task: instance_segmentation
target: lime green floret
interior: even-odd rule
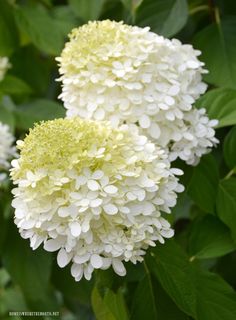
[[[128,34],[132,29],[134,27],[126,25],[122,22],[118,22],[107,20],[103,21],[91,21],[87,24],[82,26],[78,28],[73,29],[69,35],[70,41],[66,43],[66,45],[61,55],[61,61],[63,66],[66,65],[68,69],[67,72],[82,68],[89,62],[97,63],[102,62],[104,64],[108,63],[104,61],[104,54],[112,59],[116,59],[115,54],[116,52],[115,45],[121,46],[120,45],[124,46],[124,55],[126,50],[125,47],[129,42]],[[105,48],[103,53],[102,48]],[[108,49],[110,46],[110,50]]]
[[[15,169],[12,173],[13,179],[24,177],[28,170],[35,172],[39,169],[46,169],[50,172],[57,170],[61,170],[65,171],[69,169],[75,168],[78,172],[82,169],[88,167],[92,169],[101,168],[106,162],[106,167],[112,170],[117,166],[125,165],[122,155],[125,146],[130,140],[130,135],[126,132],[119,130],[112,129],[108,123],[84,120],[77,117],[69,119],[58,119],[51,121],[41,122],[34,127],[25,138],[24,143],[19,145],[20,153],[20,169]]]

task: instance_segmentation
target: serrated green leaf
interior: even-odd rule
[[[28,311],[28,310],[24,297],[22,293],[18,287],[14,288],[8,288],[0,293],[0,309],[2,304],[2,306],[4,306],[6,312],[13,312]]]
[[[174,35],[182,29],[187,22],[188,14],[187,2],[184,0],[143,0],[141,4],[137,9],[135,19],[135,23],[143,27],[150,26],[152,30],[157,33],[165,36],[170,37]],[[178,19],[175,18],[178,17]]]
[[[26,84],[23,80],[16,77],[12,75],[6,75],[4,79],[0,83],[0,92],[3,92],[4,94],[11,95],[29,95],[32,91],[28,84]]]
[[[85,22],[86,22],[89,20],[94,20],[98,19],[102,11],[103,5],[104,7],[105,0],[69,0],[69,3],[73,10],[75,14]]]
[[[233,320],[236,316],[236,292],[227,283],[216,274],[204,271],[189,261],[186,255],[178,245],[173,241],[169,241],[164,246],[158,245],[152,252],[148,259],[148,264],[151,271],[157,278],[165,290],[180,308],[181,309],[196,320],[208,320],[212,319],[217,320]]]
[[[115,293],[111,290],[110,289],[106,291],[104,297],[104,302],[112,312],[112,313],[115,317],[115,319],[120,320],[127,320],[129,319],[125,302],[121,289],[120,289]]]
[[[79,285],[74,279],[71,275],[70,266],[66,266],[68,267],[62,269],[57,266],[56,260],[53,265],[52,276],[52,281],[56,289],[61,292],[66,299],[72,299],[81,304],[88,305],[89,305],[90,301],[91,294],[93,287],[94,283],[92,278],[89,282],[85,279],[80,280]]]
[[[97,320],[127,320],[129,319],[126,308],[123,296],[120,290],[119,289],[117,293],[115,293],[109,289],[106,290],[104,297],[102,297],[97,287],[94,287],[92,294],[92,306]]]
[[[8,2],[9,1],[1,1],[0,20],[0,56],[10,56],[15,49],[17,48],[18,44],[18,33],[15,25],[14,20],[12,13],[12,9]]]
[[[156,305],[157,313],[157,320],[163,320],[161,319],[170,320],[189,320],[189,316],[185,313],[180,310],[174,302],[165,291],[157,280],[153,277],[152,278],[152,282],[155,294]]]
[[[230,169],[236,168],[236,126],[232,128],[226,137],[224,141],[224,158],[226,163]]]
[[[65,111],[63,107],[58,103],[50,100],[42,99],[38,99],[19,106],[18,107],[15,112],[16,120],[17,127],[23,129],[27,130],[28,128],[32,127],[35,122],[38,122],[42,120],[52,120],[56,118],[64,117],[65,113]]]
[[[91,298],[92,306],[97,320],[116,320],[115,316],[112,313],[106,305],[103,300],[96,286],[93,290]]]
[[[15,7],[15,14],[16,22],[20,31],[21,31],[23,35],[27,35],[34,45],[40,50],[51,55],[55,55],[59,54],[63,46],[63,36],[60,29],[57,28],[57,24],[53,18],[49,14],[43,6],[37,5],[24,5],[26,6]]]
[[[212,119],[218,119],[219,121],[218,128],[232,125],[236,124],[236,110],[235,106],[236,102],[236,90],[224,88],[217,89],[211,90],[205,94],[202,98],[197,101],[196,106],[199,108],[206,108],[209,116]]]
[[[219,178],[219,176],[217,164],[213,156],[210,154],[203,157],[200,162],[198,166],[194,168],[193,174],[191,179],[187,190],[188,194],[195,203],[203,210],[209,213],[214,213],[217,189]]]
[[[230,228],[230,229],[235,242],[236,240],[236,178],[231,178],[227,179],[220,182],[218,192],[216,204],[217,204],[217,213],[220,219]]]
[[[7,108],[8,102],[8,101],[7,97],[3,97],[1,101],[0,102],[0,122],[7,124],[11,129],[12,132],[14,132],[15,121],[14,116],[14,115],[11,110]]]
[[[199,219],[193,226],[190,233],[189,244],[189,252],[193,260],[194,259],[207,259],[219,257],[227,254],[235,250],[236,246],[232,239],[230,235],[230,230],[217,218],[211,215],[206,215]]]
[[[150,256],[146,260],[148,264],[150,270],[157,278],[160,283],[165,290],[178,306],[182,310],[189,315],[195,316],[196,312],[196,296],[194,280],[192,268],[190,267],[186,256],[176,244],[172,241],[168,241],[164,246],[157,245],[157,247],[152,251]]]
[[[78,20],[72,9],[69,5],[60,5],[62,6],[58,6],[54,7],[52,13],[58,28],[61,30],[62,34],[66,37],[69,32],[75,27],[78,26]]]
[[[34,251],[30,248],[28,240],[23,240],[20,236],[15,226],[11,226],[8,231],[7,237],[4,248],[3,257],[3,263],[6,269],[15,283],[19,285],[26,299],[28,306],[34,310],[55,311],[58,306],[54,294],[50,291],[49,280],[51,272],[52,256],[41,248]]]
[[[11,71],[14,75],[21,79],[29,85],[33,92],[40,96],[45,96],[45,95],[49,88],[51,83],[55,86],[57,85],[54,80],[52,82],[51,75],[52,69],[51,62],[47,59],[40,54],[42,53],[32,46],[28,46],[22,48],[13,55],[11,59],[12,66]]]
[[[149,319],[153,319],[153,320],[157,319],[157,312],[155,302],[154,291],[152,282],[150,274],[147,268],[145,270],[146,273],[141,281],[140,280],[134,294],[132,306],[131,317],[132,320],[142,320],[146,318]]]
[[[232,17],[225,18],[217,23],[208,26],[197,34],[194,39],[194,46],[202,51],[201,59],[206,63],[206,67],[210,72],[205,76],[205,80],[210,83],[214,85],[223,87],[236,88],[236,46],[234,45],[236,41],[236,18],[232,16]]]

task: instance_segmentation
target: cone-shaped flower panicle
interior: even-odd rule
[[[14,137],[10,131],[10,129],[8,125],[1,122],[0,123],[0,182],[6,178],[6,174],[7,173],[1,172],[9,169],[10,163],[9,164],[10,159],[14,157],[16,155],[15,151],[15,147],[13,146],[14,138]]]
[[[164,213],[170,213],[170,208],[176,204],[176,192],[181,192],[183,189],[175,175],[182,174],[181,170],[171,169],[167,154],[135,130],[131,132],[128,127],[124,125],[116,129],[111,127],[108,122],[96,122],[75,117],[70,119],[59,119],[38,124],[29,132],[24,141],[18,141],[17,145],[20,150],[20,158],[12,161],[11,175],[16,188],[12,190],[14,195],[13,206],[15,210],[15,221],[23,238],[29,238],[31,246],[35,250],[42,242],[46,251],[58,251],[57,260],[60,267],[65,267],[71,260],[71,273],[78,282],[83,276],[89,280],[94,269],[105,269],[111,266],[118,275],[125,275],[126,271],[123,262],[128,261],[135,263],[142,260],[146,249],[150,246],[154,246],[156,241],[164,242],[164,238],[173,237],[173,232],[168,221],[163,218]]]
[[[206,133],[203,139],[197,135],[196,123],[194,119],[201,117],[201,110],[199,115],[191,109],[194,102],[206,89],[206,84],[202,82],[202,74],[208,72],[202,68],[204,64],[197,59],[201,52],[195,49],[190,45],[184,45],[176,39],[170,40],[149,31],[149,28],[142,28],[126,25],[121,22],[106,21],[92,22],[73,30],[69,36],[69,41],[62,52],[61,57],[56,58],[59,62],[62,85],[62,92],[60,97],[64,102],[68,117],[77,116],[84,118],[98,120],[109,120],[114,127],[122,123],[133,124],[138,124],[142,133],[173,153],[172,158],[180,157],[190,164],[195,164],[201,155],[207,152],[216,142],[212,128],[215,122],[201,121],[201,131]],[[185,140],[188,145],[185,151]]]
[[[8,57],[0,57],[0,80],[1,82],[4,78],[7,71],[11,66],[11,63],[10,65]]]

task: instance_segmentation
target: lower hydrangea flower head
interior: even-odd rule
[[[168,221],[163,217],[163,213],[170,213],[170,208],[176,204],[177,192],[181,192],[184,188],[178,182],[176,175],[182,174],[180,169],[171,169],[167,154],[144,137],[124,126],[114,130],[108,123],[85,120],[76,117],[69,119],[58,119],[37,124],[29,133],[24,140],[17,143],[20,153],[20,158],[12,161],[11,175],[16,188],[13,189],[14,199],[12,204],[15,209],[15,221],[23,238],[29,238],[31,247],[35,249],[43,243],[44,249],[48,251],[58,251],[57,260],[59,266],[63,267],[71,262],[71,273],[77,282],[83,277],[89,280],[94,269],[106,269],[111,266],[118,275],[123,276],[126,272],[123,262],[130,261],[134,263],[142,260],[146,250],[149,246],[155,246],[156,240],[164,244],[164,239],[172,237],[174,233]]]
[[[9,61],[8,57],[0,57],[0,80],[1,82],[4,78],[7,71],[11,66],[9,62]]]
[[[15,141],[14,137],[10,131],[10,129],[8,125],[1,122],[0,123],[0,182],[6,178],[6,174],[7,173],[1,172],[9,169],[10,163],[9,164],[10,159],[14,157],[15,155],[15,148],[13,145],[14,139]]]
[[[201,122],[202,130],[206,132],[205,141],[193,134],[197,131],[193,126],[197,125],[193,118],[201,117],[201,111],[197,117],[196,111],[192,109],[193,104],[206,89],[206,84],[202,82],[202,74],[208,72],[203,69],[204,64],[197,59],[201,52],[193,49],[192,45],[184,45],[176,39],[170,40],[149,31],[149,27],[143,28],[127,25],[120,22],[106,20],[104,21],[94,21],[73,30],[69,36],[69,40],[66,44],[61,56],[57,58],[59,62],[62,85],[62,92],[60,96],[64,103],[68,117],[77,116],[84,118],[98,120],[109,120],[114,127],[123,123],[132,124],[138,124],[141,132],[172,153],[171,158],[180,157],[190,164],[194,164],[198,162],[200,156],[205,153],[214,145],[216,140],[212,134],[214,122]],[[178,147],[190,141],[190,134],[193,142],[187,153]]]

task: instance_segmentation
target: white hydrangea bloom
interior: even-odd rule
[[[146,249],[150,246],[155,246],[155,240],[164,243],[164,238],[171,238],[174,233],[168,221],[163,218],[162,212],[170,213],[170,208],[176,204],[176,192],[180,192],[184,189],[175,176],[183,173],[178,169],[171,169],[168,157],[163,150],[157,147],[144,136],[139,135],[135,130],[131,132],[126,125],[114,130],[108,123],[83,120],[79,118],[51,120],[36,126],[23,141],[18,141],[18,146],[21,151],[19,159],[12,161],[11,175],[14,183],[18,186],[12,191],[15,197],[12,204],[15,209],[15,221],[23,238],[29,238],[31,246],[35,250],[42,242],[46,251],[58,251],[57,260],[59,266],[64,267],[72,260],[71,273],[77,282],[83,277],[90,279],[94,269],[106,269],[111,266],[117,274],[123,276],[126,272],[123,261],[130,261],[134,263],[142,261]]]
[[[13,146],[14,138],[14,137],[10,131],[10,129],[8,125],[1,122],[0,123],[0,171],[8,169],[10,165],[9,160],[11,158],[14,156],[15,156],[15,147]],[[0,181],[4,179],[2,178],[5,178],[5,174],[1,174],[0,177]]]
[[[199,156],[215,143],[214,134],[206,136],[207,147],[198,140],[198,135],[194,136],[194,141],[191,146],[189,155],[182,156],[184,151],[178,148],[186,142],[186,134],[190,127],[189,119],[197,118],[196,111],[192,109],[192,105],[206,89],[206,84],[202,82],[202,74],[208,72],[203,69],[204,64],[197,59],[201,52],[195,49],[190,45],[184,45],[176,39],[170,40],[149,31],[149,28],[142,28],[126,25],[121,22],[107,21],[90,22],[86,25],[73,30],[69,36],[70,40],[65,46],[61,56],[57,58],[59,62],[62,85],[62,92],[60,96],[64,103],[68,117],[77,116],[88,119],[101,120],[109,120],[115,127],[123,123],[132,124],[138,124],[144,134],[160,145],[169,149],[173,158],[177,156],[192,164],[198,161]],[[207,133],[210,126],[207,122],[204,129]],[[196,128],[191,128],[192,135],[196,132]],[[197,124],[193,120],[192,125]],[[177,143],[178,149],[174,147]],[[198,117],[202,117],[200,112]]]
[[[0,80],[1,82],[4,78],[7,71],[11,66],[11,63],[10,65],[8,57],[0,57]]]
[[[192,111],[185,114],[185,125],[181,126],[181,131],[177,133],[181,139],[176,139],[171,146],[170,161],[176,160],[178,157],[186,162],[191,165],[196,165],[199,161],[202,155],[208,153],[214,145],[218,144],[218,139],[215,138],[215,131],[213,128],[218,124],[218,120],[209,120],[206,114],[206,110],[203,108],[201,109],[193,109]]]

